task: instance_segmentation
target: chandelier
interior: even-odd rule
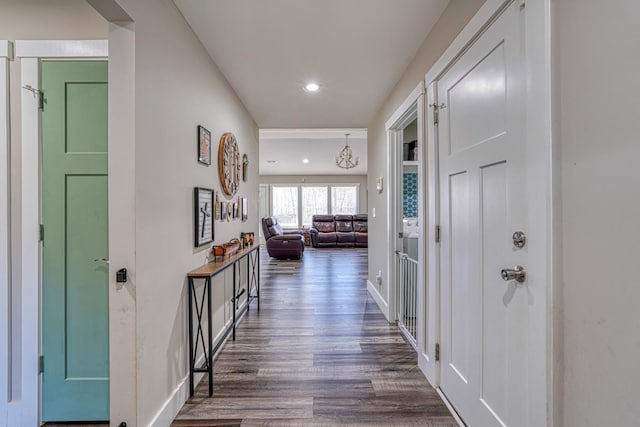
[[[348,169],[356,167],[359,163],[359,159],[357,156],[354,161],[352,150],[348,144],[348,139],[349,133],[345,133],[346,143],[345,147],[341,150],[339,154],[336,158],[336,165],[341,168],[349,170]]]

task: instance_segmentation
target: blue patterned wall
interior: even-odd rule
[[[403,217],[417,217],[418,215],[417,174],[418,173],[403,173]]]

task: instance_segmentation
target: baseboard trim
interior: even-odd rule
[[[178,384],[156,415],[148,425],[148,427],[165,427],[171,425],[180,410],[189,397],[189,374],[187,374]],[[218,341],[224,335],[231,323],[230,319],[214,339],[214,343]],[[206,373],[196,373],[194,376],[194,384],[198,385]],[[213,356],[214,360],[222,349],[224,345],[232,334],[228,334],[223,343],[218,350]],[[204,363],[204,355],[200,356],[195,365],[200,366]]]
[[[372,297],[380,309],[388,322],[389,320],[389,308],[388,304],[384,299],[375,286],[371,281],[367,280],[367,289],[369,293]]]
[[[455,409],[444,393],[442,391],[440,387],[437,387],[436,390],[439,395],[442,399],[449,411],[460,427],[467,427],[466,425],[460,417]]]

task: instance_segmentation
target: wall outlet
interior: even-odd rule
[[[382,272],[383,271],[379,270],[376,276],[376,282],[378,286],[381,286],[382,282]]]

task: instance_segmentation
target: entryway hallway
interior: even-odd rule
[[[306,249],[302,261],[279,261],[268,257],[265,251],[261,254],[261,300],[259,313],[255,302],[237,329],[237,339],[226,343],[214,363],[214,396],[209,398],[206,377],[197,387],[193,398],[189,399],[171,426],[308,426],[331,425],[404,426],[426,426],[453,427],[457,424],[436,392],[429,384],[418,368],[416,354],[394,325],[389,324],[367,292],[367,249]]]

